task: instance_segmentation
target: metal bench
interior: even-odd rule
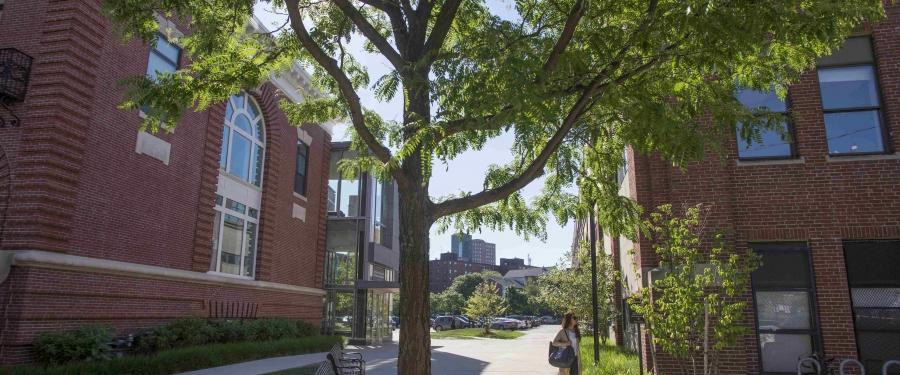
[[[332,365],[332,369],[336,375],[353,374],[364,375],[366,365],[361,353],[357,352],[348,352],[344,351],[340,344],[335,344],[327,355],[328,362]]]
[[[315,373],[315,375],[336,375],[331,365],[328,361],[325,361],[320,364]]]

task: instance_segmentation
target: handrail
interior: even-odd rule
[[[883,365],[882,370],[882,374],[886,375],[888,374],[887,369],[892,365],[900,365],[900,360],[887,360]]]
[[[845,375],[845,374],[844,370],[846,365],[850,363],[855,363],[859,368],[861,372],[861,375],[865,375],[866,373],[865,368],[861,362],[855,359],[852,358],[848,358],[841,361],[840,365],[839,370],[840,375]]]
[[[813,357],[807,357],[800,359],[797,364],[797,373],[798,375],[802,375],[802,369],[803,371],[802,365],[806,362],[810,362],[814,364],[816,369],[816,374],[821,374],[821,365],[817,359]]]

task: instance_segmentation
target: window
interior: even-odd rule
[[[775,129],[758,126],[745,129],[743,124],[737,124],[737,143],[738,155],[740,159],[789,158],[794,155],[793,144],[790,140],[790,127],[786,121],[782,121],[779,127]],[[737,100],[748,109],[784,115],[787,115],[787,107],[783,100],[779,99],[774,90],[766,92],[748,89],[739,89],[735,95]]]
[[[373,242],[380,244],[386,247],[391,247],[393,231],[392,230],[393,204],[393,186],[392,182],[373,180],[375,185],[373,219],[374,231]]]
[[[329,177],[328,210],[329,214],[333,216],[344,217],[357,217],[365,215],[361,210],[363,202],[361,202],[363,187],[358,176],[347,178],[339,171],[338,166],[339,161],[345,158],[351,158],[355,157],[354,152],[343,150],[332,151],[330,163]]]
[[[156,44],[151,48],[147,68],[147,76],[152,80],[156,80],[158,73],[173,73],[178,69],[181,50],[179,47],[171,43],[161,34],[157,34]]]
[[[262,178],[265,142],[263,121],[260,110],[253,100],[245,94],[239,94],[231,97],[227,103],[220,158],[220,167],[232,176],[249,183],[257,187],[261,186]]]
[[[752,283],[761,361],[763,373],[795,373],[798,359],[816,353],[818,338],[815,315],[815,295],[812,281],[809,254],[804,243],[779,243],[777,244],[754,244],[750,247],[762,257],[762,266],[752,274]]]
[[[255,268],[255,252],[257,241],[259,211],[233,200],[216,195],[215,218],[213,233],[213,255],[211,270],[217,272],[248,277],[253,277]]]
[[[880,374],[884,360],[900,358],[900,275],[897,271],[900,267],[900,241],[893,241],[848,241],[844,243],[845,257],[852,304],[859,360],[865,365],[867,374]],[[900,367],[893,366],[889,374],[900,374]]]
[[[621,167],[617,170],[617,181],[620,186],[622,184],[628,172],[629,168],[628,147],[626,146],[623,150],[622,154],[622,158],[623,162]]]
[[[834,155],[882,153],[886,151],[885,132],[882,124],[879,91],[870,39],[866,37],[849,38],[842,48],[832,55],[819,60],[817,68],[829,154]]]
[[[359,274],[358,255],[360,248],[362,234],[360,220],[335,220],[329,221],[327,229],[326,252],[325,284],[349,286],[354,284]]]
[[[309,146],[302,141],[298,139],[297,144],[296,164],[294,180],[294,191],[301,195],[306,196],[306,184],[308,163],[309,151]]]

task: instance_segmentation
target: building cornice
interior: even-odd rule
[[[321,289],[278,283],[231,277],[206,273],[126,262],[79,256],[53,252],[33,250],[23,251],[0,251],[0,284],[9,274],[11,267],[29,267],[101,274],[170,281],[174,281],[272,291],[315,296],[323,296],[326,292]]]

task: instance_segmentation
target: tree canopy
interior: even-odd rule
[[[884,16],[880,0],[763,1],[667,0],[567,1],[519,0],[508,14],[494,14],[484,1],[430,0],[271,0],[273,7],[289,14],[289,27],[270,34],[243,33],[255,0],[108,0],[105,9],[126,36],[152,41],[157,35],[155,12],[190,21],[190,34],[178,40],[192,62],[174,74],[161,74],[156,82],[143,77],[132,80],[125,107],[151,106],[145,124],[172,128],[186,108],[202,110],[247,87],[253,87],[297,59],[312,71],[316,85],[328,95],[301,103],[281,103],[295,124],[316,123],[342,117],[352,122],[355,147],[364,155],[346,163],[350,169],[376,169],[402,182],[411,182],[401,169],[402,161],[415,156],[424,179],[415,183],[426,185],[433,164],[449,161],[462,153],[482,148],[489,139],[509,131],[515,138],[512,163],[492,166],[484,180],[485,191],[435,198],[430,215],[442,226],[511,228],[522,233],[543,235],[544,212],[551,211],[562,221],[576,214],[578,198],[563,192],[588,170],[595,172],[581,185],[588,198],[603,204],[601,224],[630,233],[632,225],[614,225],[625,218],[634,219],[636,206],[616,196],[611,176],[622,162],[621,150],[626,144],[682,164],[702,154],[704,146],[732,134],[736,121],[767,124],[735,101],[731,94],[737,86],[766,89],[774,86],[780,93],[820,56],[828,53],[861,22]],[[406,115],[402,124],[382,120],[375,112],[363,108],[356,90],[371,87],[383,101],[403,94]],[[365,61],[359,61],[346,46],[354,38],[362,38],[368,50],[383,55],[392,71],[381,77],[370,77]],[[531,205],[516,191],[543,175],[545,192]],[[427,109],[423,114],[411,107],[414,103]],[[701,119],[715,119],[710,125],[701,125]]]
[[[313,83],[325,94],[301,103],[280,103],[293,124],[320,123],[341,117],[352,125],[352,147],[360,157],[342,162],[343,171],[371,171],[397,182],[399,199],[402,313],[399,369],[402,374],[429,374],[427,309],[428,231],[433,224],[466,232],[481,226],[543,237],[548,213],[563,221],[599,209],[599,224],[611,232],[633,236],[640,210],[634,202],[619,196],[615,177],[625,145],[683,166],[734,134],[736,123],[743,122],[742,137],[759,139],[759,128],[776,128],[776,115],[742,107],[731,94],[739,87],[767,90],[773,87],[780,94],[821,56],[830,53],[858,24],[883,18],[882,0],[516,0],[504,15],[481,0],[271,0],[271,6],[287,15],[288,21],[278,32],[255,34],[244,32],[256,0],[105,0],[105,12],[127,39],[136,37],[151,43],[156,37],[158,14],[191,26],[187,35],[174,41],[183,47],[190,62],[175,73],[130,79],[123,108],[147,106],[145,126],[172,128],[186,109],[203,110],[246,88],[253,88],[297,59],[312,72]],[[481,148],[503,133],[513,136],[512,162],[490,165],[481,190],[436,198],[428,195],[432,167]],[[372,88],[384,102],[402,94],[402,122],[387,121],[362,105],[358,90]],[[378,77],[346,47],[351,41],[362,39],[366,49],[382,56],[390,72]],[[543,193],[528,202],[518,190],[542,177]],[[578,186],[580,197],[566,192]]]

